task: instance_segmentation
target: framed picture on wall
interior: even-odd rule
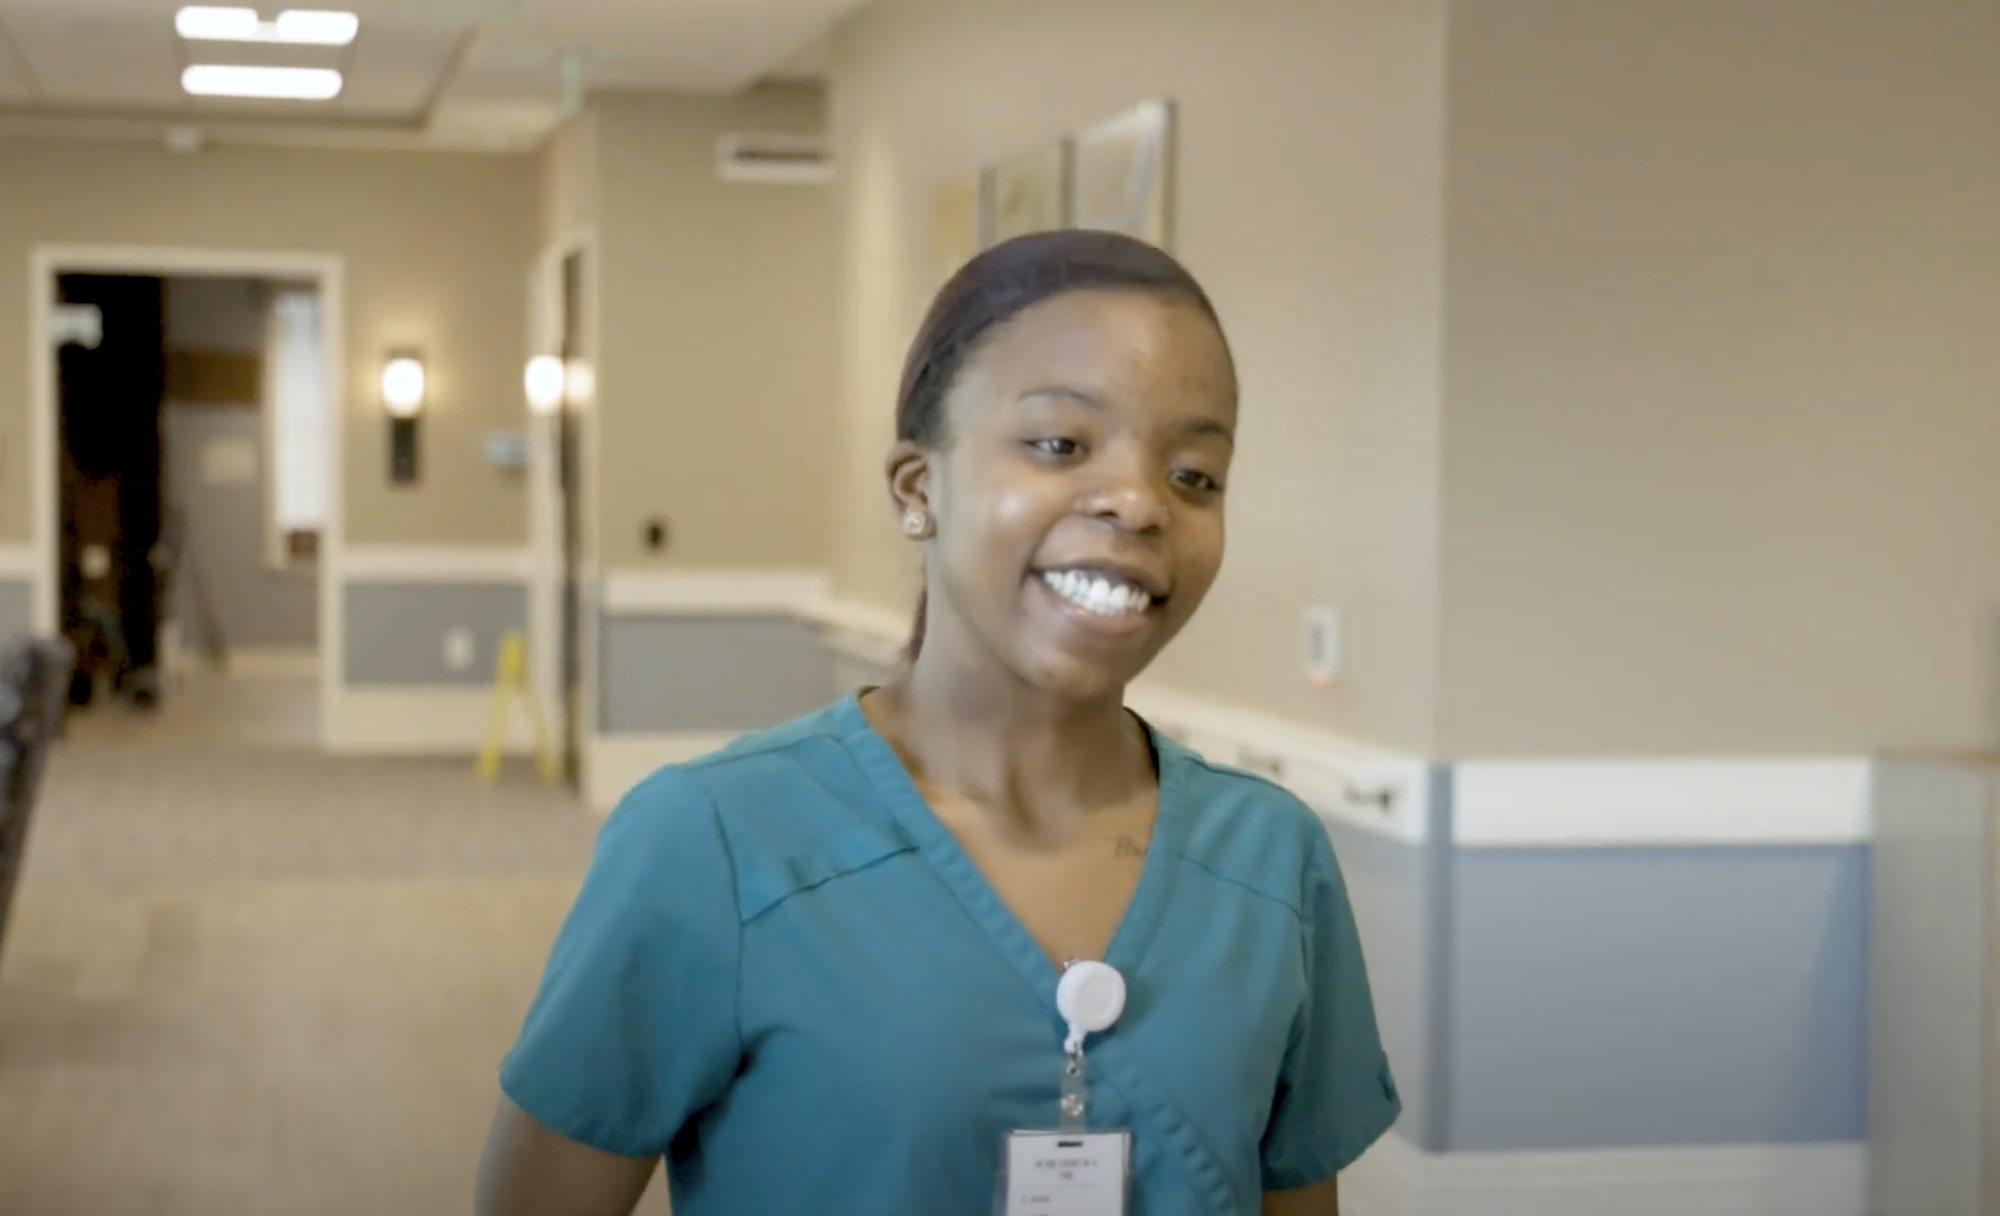
[[[1009,158],[986,169],[986,191],[991,220],[987,237],[989,246],[1025,234],[1062,228],[1066,221],[1065,206],[1069,152],[1065,141]]]
[[[1173,244],[1175,151],[1175,108],[1172,100],[1151,100],[1086,128],[1074,137],[1070,178],[1069,222],[1076,227],[1118,231],[1170,250]]]
[[[930,218],[930,246],[933,287],[940,286],[981,250],[983,243],[982,184],[978,174],[969,174],[939,183],[932,192]]]

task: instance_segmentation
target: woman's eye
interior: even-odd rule
[[[1031,441],[1029,445],[1048,455],[1058,457],[1068,457],[1077,454],[1081,447],[1075,440],[1064,438],[1045,438]]]
[[[1215,492],[1220,490],[1220,484],[1212,477],[1199,471],[1190,469],[1178,469],[1170,474],[1170,481],[1182,488],[1202,492]]]

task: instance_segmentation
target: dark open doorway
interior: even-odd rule
[[[157,657],[159,582],[152,556],[162,534],[161,408],[165,376],[163,283],[158,277],[67,274],[57,277],[58,302],[96,308],[102,320],[96,345],[64,344],[58,353],[58,421],[60,536],[58,548],[61,625],[77,654],[70,692],[72,704],[87,705],[101,688],[120,694],[145,707],[158,696]]]

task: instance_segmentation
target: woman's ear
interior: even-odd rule
[[[901,532],[911,540],[927,540],[935,531],[935,517],[931,499],[931,452],[910,441],[900,441],[891,449],[886,468],[891,497],[897,513]]]

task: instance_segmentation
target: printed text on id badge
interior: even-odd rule
[[[1007,1141],[1005,1216],[1124,1216],[1129,1170],[1130,1137],[1126,1132],[1022,1132],[1010,1134]]]

